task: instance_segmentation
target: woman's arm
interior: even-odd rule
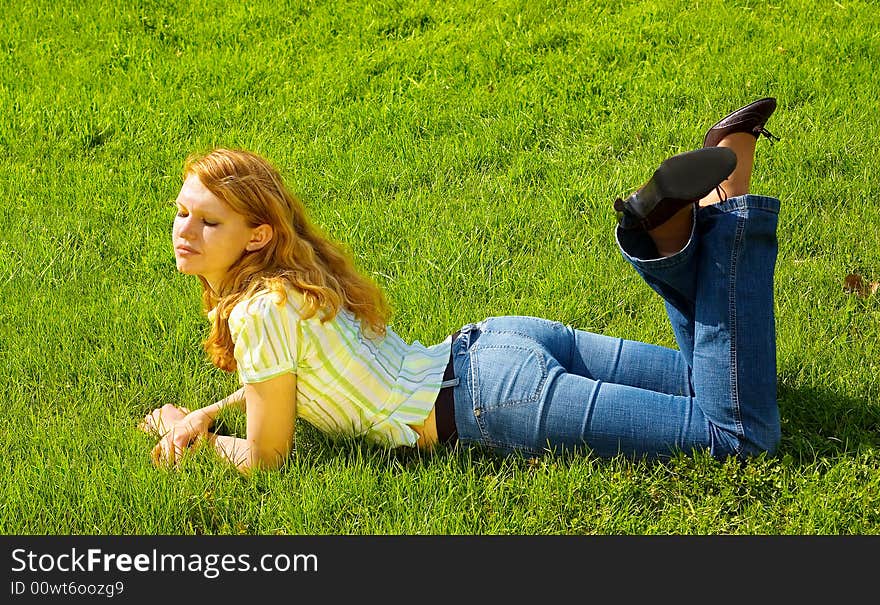
[[[228,396],[208,406],[196,410],[192,413],[200,413],[206,415],[210,420],[212,426],[221,410],[229,406],[235,409],[244,411],[245,407],[245,387],[241,387],[236,391]]]
[[[240,472],[247,473],[253,468],[275,469],[283,465],[292,450],[295,427],[296,407],[296,374],[287,373],[267,381],[245,385],[244,390],[244,398],[246,402],[247,426],[246,439],[210,434],[207,437],[219,455],[233,464]]]
[[[184,407],[171,404],[166,404],[160,408],[156,408],[149,414],[144,419],[137,427],[147,433],[162,437],[171,429],[189,417],[190,424],[194,424],[192,416],[206,416],[209,421],[209,426],[213,423],[221,410],[230,405],[238,409],[244,410],[244,386],[230,395],[210,405],[198,409],[193,412]]]
[[[179,423],[162,438],[153,451],[153,458],[157,464],[165,462],[173,464],[182,452],[195,437],[202,435],[211,443],[217,453],[230,462],[240,471],[245,473],[256,467],[271,469],[281,466],[287,458],[292,448],[296,413],[296,374],[288,373],[266,381],[247,385],[226,399],[187,415],[187,419]],[[216,415],[225,405],[244,403],[247,415],[247,435],[245,439],[210,434],[208,428]],[[240,400],[235,398],[241,392]]]

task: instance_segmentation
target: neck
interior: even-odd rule
[[[203,285],[209,289],[214,296],[219,298],[220,294],[220,287],[222,283],[222,277],[202,275],[200,275],[203,281]]]

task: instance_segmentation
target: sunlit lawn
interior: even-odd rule
[[[0,438],[7,471],[0,492],[0,532],[7,534],[258,534],[879,533],[880,516],[880,295],[869,290],[880,278],[880,189],[878,182],[880,9],[872,2],[574,2],[318,2],[192,3],[176,9],[168,2],[44,2],[8,5],[0,22],[0,377],[5,392]],[[360,267],[383,285],[395,309],[391,326],[408,341],[438,342],[465,323],[500,314],[537,315],[598,332],[675,346],[661,302],[621,259],[613,241],[613,199],[638,187],[665,156],[700,146],[705,129],[735,107],[763,96],[776,96],[780,106],[768,127],[783,140],[759,143],[752,190],[782,199],[776,306],[782,442],[778,457],[739,464],[699,456],[655,464],[581,456],[507,460],[463,449],[426,454],[384,451],[358,443],[334,443],[300,422],[295,455],[282,471],[242,477],[206,450],[195,451],[176,471],[156,470],[148,459],[153,442],[134,427],[147,411],[169,402],[196,408],[236,390],[238,379],[211,367],[200,346],[207,333],[197,279],[176,274],[168,235],[184,157],[217,145],[251,148],[276,163],[320,226],[352,251]],[[864,295],[843,288],[850,273],[864,277]],[[243,434],[243,418],[226,414],[226,430]]]

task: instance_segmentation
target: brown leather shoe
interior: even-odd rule
[[[777,106],[776,99],[771,97],[766,97],[753,102],[732,112],[713,125],[707,132],[705,136],[703,146],[708,147],[716,146],[723,138],[732,133],[741,132],[750,133],[757,138],[764,134],[770,141],[781,140],[763,127]]]

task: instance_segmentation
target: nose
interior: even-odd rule
[[[176,217],[174,223],[174,231],[177,236],[188,241],[192,240],[194,236],[194,227],[192,223],[191,215],[184,218],[180,217]]]

